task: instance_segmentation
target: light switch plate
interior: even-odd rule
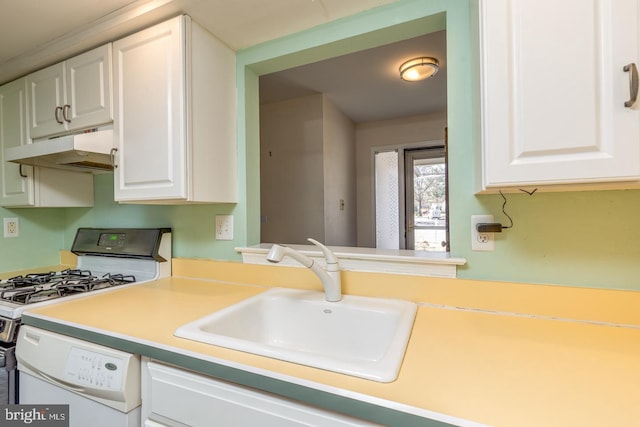
[[[215,219],[216,223],[216,240],[233,240],[233,215],[216,215]]]

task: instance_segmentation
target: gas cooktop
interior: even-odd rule
[[[108,273],[98,277],[92,274],[91,270],[67,269],[62,271],[56,272],[33,273],[16,276],[0,282],[0,300],[9,301],[20,304],[28,304],[62,297],[116,286],[127,283],[132,283],[136,281],[135,275],[116,274]]]

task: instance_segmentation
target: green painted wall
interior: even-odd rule
[[[215,214],[232,214],[237,217],[240,209],[233,205],[188,205],[166,206],[144,205],[126,205],[113,202],[113,174],[101,174],[94,177],[96,199],[94,208],[82,211],[68,212],[66,216],[65,238],[66,248],[70,247],[78,227],[172,227],[174,236],[173,245],[174,256],[181,257],[195,257],[225,259],[240,259],[234,249],[243,238],[242,224],[236,224],[236,241],[215,241]]]
[[[4,238],[0,232],[0,271],[11,271],[38,266],[47,266],[59,264],[59,248],[63,247],[64,241],[62,232],[65,226],[65,209],[10,209],[0,208],[0,218],[19,218],[19,236],[12,238]]]
[[[470,215],[488,213],[505,223],[501,213],[502,198],[498,195],[474,196],[476,163],[479,153],[479,104],[475,18],[476,0],[402,0],[395,3],[238,52],[238,137],[240,202],[236,205],[206,206],[130,206],[113,203],[112,175],[96,176],[96,206],[92,209],[0,210],[3,215],[20,216],[22,235],[17,239],[0,239],[0,271],[49,263],[58,258],[50,253],[62,248],[68,249],[78,226],[171,226],[174,230],[174,256],[228,259],[240,259],[233,247],[257,243],[259,238],[259,206],[258,75],[377,45],[415,36],[446,27],[448,52],[448,106],[450,157],[451,246],[453,255],[467,258],[468,263],[459,270],[459,277],[466,278],[640,290],[640,227],[636,224],[640,211],[640,190],[616,191],[519,194],[508,195],[507,210],[514,219],[514,228],[498,235],[495,252],[472,252],[470,248]],[[218,243],[214,237],[214,222],[216,213],[233,213],[235,225],[235,241]],[[40,248],[35,242],[45,240]]]

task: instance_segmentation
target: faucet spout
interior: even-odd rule
[[[325,246],[312,239],[307,239],[319,247],[323,252],[327,261],[327,269],[326,271],[312,259],[301,253],[295,250],[282,245],[274,244],[267,255],[267,261],[275,263],[281,262],[286,255],[294,259],[304,266],[312,270],[319,278],[324,288],[326,300],[330,302],[336,302],[342,299],[340,272],[336,256]]]

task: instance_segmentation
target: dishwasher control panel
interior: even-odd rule
[[[111,390],[120,390],[123,383],[123,376],[125,372],[123,359],[110,356],[84,348],[72,347],[68,354],[64,375],[66,380],[73,384]]]
[[[141,405],[141,381],[140,356],[57,333],[23,324],[19,330],[16,348],[16,358],[20,374],[28,375],[57,387],[76,393],[86,398],[94,400],[123,412],[128,412]]]

